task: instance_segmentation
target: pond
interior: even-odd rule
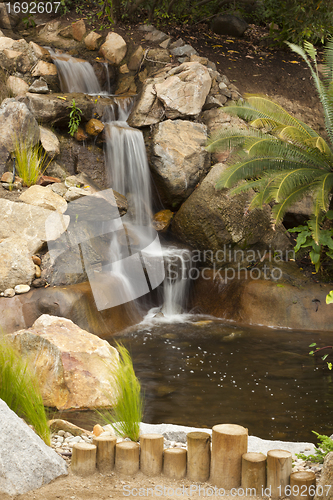
[[[239,328],[221,321],[201,321],[197,319],[192,322],[173,324],[139,325],[130,333],[121,339],[131,352],[136,372],[141,381],[146,400],[145,421],[151,423],[170,423],[201,427],[210,427],[218,423],[233,423],[243,425],[249,429],[249,433],[267,439],[315,441],[311,430],[330,435],[333,431],[332,425],[333,407],[333,375],[323,363],[317,364],[313,357],[308,356],[309,344],[314,342],[323,347],[331,342],[329,333],[310,333],[262,328]]]
[[[131,330],[113,339],[123,342],[132,354],[136,374],[140,379],[145,395],[145,410],[144,421],[148,423],[168,423],[209,428],[218,423],[235,423],[247,427],[250,434],[266,439],[317,442],[312,430],[328,435],[332,434],[333,398],[333,375],[322,362],[318,363],[308,355],[310,343],[317,342],[318,346],[329,345],[331,333],[307,333],[288,330],[277,330],[257,327],[251,328],[240,328],[230,323],[195,316],[182,323],[151,323],[136,325]],[[88,428],[98,420],[93,412],[62,412],[56,417],[65,418]]]

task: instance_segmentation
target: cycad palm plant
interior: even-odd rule
[[[304,50],[299,46],[287,43],[292,50],[302,56],[310,68],[323,108],[328,141],[303,122],[295,118],[280,106],[266,97],[253,95],[243,101],[225,108],[226,112],[249,121],[250,127],[246,130],[232,129],[216,134],[210,138],[207,150],[211,152],[227,148],[233,149],[236,154],[231,156],[230,165],[222,175],[217,184],[217,188],[229,188],[239,183],[230,193],[236,194],[253,188],[255,193],[248,208],[251,209],[275,201],[272,211],[274,223],[281,221],[289,206],[310,192],[313,197],[313,222],[311,226],[313,240],[315,245],[319,244],[321,216],[328,210],[329,196],[333,189],[333,38],[325,47],[325,73],[323,79],[319,79],[315,48],[308,42],[304,42]]]

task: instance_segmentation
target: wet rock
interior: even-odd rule
[[[291,248],[289,239],[282,227],[277,227],[274,232],[271,226],[271,210],[269,206],[265,206],[263,210],[253,210],[245,217],[244,212],[250,198],[250,193],[244,193],[231,197],[227,189],[217,191],[215,187],[217,181],[226,167],[222,164],[216,164],[198,187],[185,202],[175,216],[172,226],[172,230],[183,242],[201,250],[210,249],[214,255],[220,249],[229,244],[235,249],[249,246],[254,249],[259,248],[268,248],[270,244],[273,249],[285,250]],[[227,255],[224,265],[229,261]]]
[[[30,286],[25,284],[19,284],[14,287],[14,290],[16,294],[21,294],[28,293],[30,290]]]
[[[111,32],[107,35],[105,43],[101,46],[99,51],[100,55],[104,57],[107,61],[114,65],[118,65],[122,60],[125,56],[127,51],[127,47],[126,43],[122,37],[116,33]]]
[[[39,257],[35,255],[33,255],[32,258],[34,264],[39,266],[41,265],[41,261],[40,257]]]
[[[29,146],[29,144],[33,145],[37,143],[39,139],[39,129],[38,124],[35,118],[24,103],[18,102],[13,99],[5,99],[0,106],[0,134],[2,147],[7,149],[8,153],[14,151],[15,147],[15,137],[22,138]]]
[[[82,329],[69,320],[44,314],[27,330],[21,330],[8,336],[18,350],[34,364],[42,392],[44,404],[60,409],[79,408],[96,408],[110,405],[115,402],[115,393],[111,374],[118,359],[118,352],[109,343]]]
[[[33,185],[20,195],[19,200],[27,204],[42,208],[48,210],[56,211],[60,213],[64,213],[67,208],[67,204],[64,199],[45,187],[38,185]]]
[[[214,18],[211,24],[211,28],[213,32],[219,35],[225,35],[237,37],[241,37],[249,26],[244,20],[234,15],[227,14],[225,15],[219,15]]]
[[[92,136],[96,136],[104,130],[104,124],[99,120],[95,119],[91,119],[86,125],[85,128],[87,133]]]
[[[74,137],[78,142],[82,142],[88,139],[88,135],[84,130],[82,127],[78,127],[77,131],[74,133]]]
[[[159,232],[166,232],[170,225],[173,218],[174,214],[172,211],[168,210],[162,210],[155,214],[153,218],[152,224],[155,230]]]
[[[88,50],[96,50],[98,47],[98,43],[102,36],[93,31],[92,31],[85,37],[84,41],[85,45]]]
[[[1,477],[2,475],[0,490],[1,494],[15,495],[27,493],[28,491],[37,489],[50,482],[60,476],[67,474],[67,469],[65,461],[53,450],[43,442],[41,438],[20,418],[8,407],[4,401],[0,400],[0,416],[1,424],[0,437],[2,444],[0,452],[0,459],[2,466]]]
[[[151,167],[154,178],[159,190],[163,203],[167,206],[173,209],[179,206],[192,192],[197,184],[201,180],[208,170],[210,161],[210,155],[205,149],[207,138],[207,131],[205,125],[183,120],[167,120],[156,125],[153,135],[153,140],[152,155],[150,159]]]
[[[131,56],[129,61],[128,66],[129,70],[134,71],[138,71],[143,57],[144,55],[144,51],[141,45],[140,45]]]
[[[49,129],[45,127],[41,126],[39,127],[40,133],[40,141],[43,147],[49,158],[54,159],[60,152],[60,144],[58,139],[56,135]]]
[[[41,77],[39,79],[34,81],[32,85],[28,88],[28,91],[32,93],[45,94],[49,93],[49,89],[46,81]]]

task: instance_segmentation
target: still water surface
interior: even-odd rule
[[[322,363],[317,365],[314,359],[308,355],[310,343],[317,342],[318,346],[332,345],[332,334],[309,333],[261,328],[240,328],[218,321],[166,324],[139,326],[125,337],[121,338],[132,354],[136,372],[141,381],[146,397],[145,421],[152,423],[170,423],[203,427],[210,427],[218,423],[235,423],[248,427],[249,433],[264,438],[315,441],[311,430],[330,435],[333,431],[333,375]]]
[[[170,423],[202,427],[210,427],[219,423],[235,423],[247,427],[250,434],[266,439],[317,442],[310,430],[329,435],[333,434],[333,373],[327,369],[325,363],[318,363],[308,355],[310,343],[316,342],[318,346],[332,345],[332,333],[313,333],[259,328],[240,328],[218,320],[208,321],[194,316],[190,322],[138,325],[114,340],[122,341],[131,352],[136,373],[140,379],[145,395],[145,412],[144,421],[150,423]],[[76,412],[57,415],[89,428],[98,420],[93,412]]]

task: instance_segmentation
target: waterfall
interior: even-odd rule
[[[98,275],[94,269],[88,269],[88,277],[94,293],[95,301],[99,300],[102,309],[131,301],[150,292],[158,286],[166,275],[163,285],[163,305],[151,310],[148,316],[158,313],[170,320],[184,311],[188,285],[187,276],[191,258],[189,251],[168,246],[161,247],[158,237],[151,224],[152,214],[152,200],[149,169],[142,131],[129,127],[127,120],[134,102],[133,97],[122,98],[116,97],[113,104],[105,109],[102,119],[105,125],[105,159],[108,183],[116,191],[127,197],[129,207],[127,214],[123,216],[110,237],[109,254],[109,263],[102,265],[102,273]],[[57,67],[62,89],[68,92],[101,93],[100,87],[92,67],[89,63],[64,54],[57,54],[50,52]],[[105,291],[109,280],[106,276],[112,276],[113,289],[112,296]]]

